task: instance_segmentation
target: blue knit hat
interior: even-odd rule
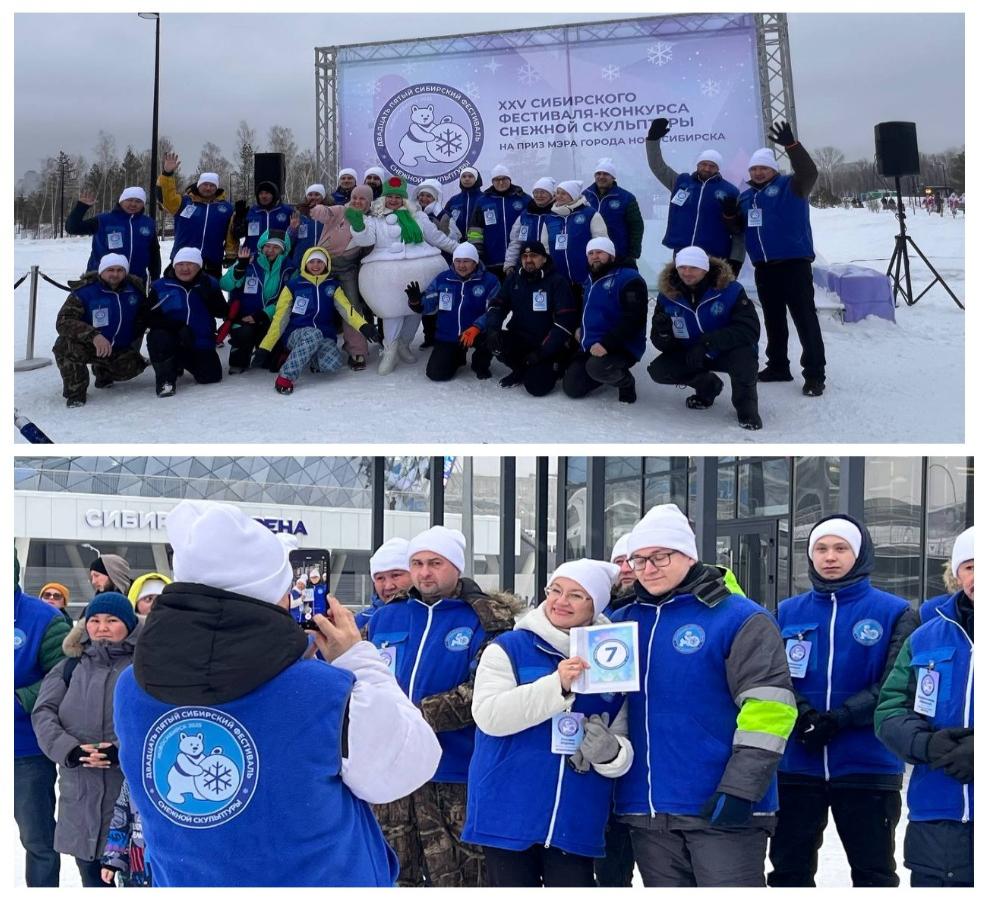
[[[126,626],[130,634],[138,623],[138,618],[129,600],[123,594],[116,592],[104,592],[96,595],[87,606],[84,615],[85,620],[96,614],[105,614],[114,616],[122,621]]]

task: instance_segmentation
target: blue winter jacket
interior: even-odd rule
[[[84,320],[99,331],[112,345],[113,350],[125,349],[138,337],[136,324],[144,296],[130,279],[126,279],[117,290],[113,290],[98,279],[74,289],[73,293],[84,306]]]
[[[290,267],[294,271],[299,271],[301,266],[302,258],[306,250],[319,245],[324,224],[305,215],[300,215],[300,221],[298,229],[291,233],[294,244]]]
[[[739,630],[754,616],[769,614],[754,601],[733,593],[711,607],[691,594],[679,594],[664,602],[656,603],[639,587],[636,599],[613,613],[612,621],[637,621],[640,691],[628,694],[629,735],[636,755],[629,771],[615,782],[614,813],[652,815],[656,813],[696,816],[718,787],[734,752],[733,740],[740,711],[727,680],[727,661]],[[777,808],[777,780],[772,776],[761,799],[753,804],[754,813],[773,813]]]
[[[621,322],[623,315],[621,300],[621,291],[630,282],[641,277],[638,271],[632,268],[617,267],[594,280],[589,275],[584,285],[584,296],[582,318],[582,329],[580,341],[583,350],[588,351],[594,344],[598,343]],[[638,360],[642,358],[646,347],[645,321],[643,317],[643,328],[623,337],[624,347]]]
[[[191,328],[194,334],[194,348],[200,350],[215,349],[216,319],[225,316],[225,309],[218,310],[219,315],[214,315],[211,308],[215,302],[225,303],[217,279],[202,271],[192,282],[184,283],[171,274],[152,283],[150,290],[150,299],[154,301],[151,306],[152,311]],[[208,298],[209,292],[218,296],[214,299]]]
[[[442,598],[430,606],[413,593],[405,602],[394,602],[376,610],[369,621],[368,638],[378,649],[395,648],[394,674],[403,691],[418,708],[423,698],[452,690],[473,678],[480,648],[486,638],[486,632],[475,610],[465,598]],[[438,737],[443,753],[432,782],[467,783],[476,726],[470,724],[462,728],[439,733]]]
[[[691,173],[678,174],[669,209],[667,227],[662,243],[675,251],[694,245],[700,247],[709,255],[725,259],[731,256],[732,237],[723,220],[722,203],[728,198],[737,199],[740,193],[738,188],[717,174],[703,181]]]
[[[536,844],[583,856],[598,857],[604,856],[604,833],[610,809],[614,781],[594,772],[593,768],[582,774],[569,767],[567,756],[551,752],[552,729],[551,719],[512,735],[496,738],[476,729],[474,751],[469,772],[467,816],[462,841],[510,850],[523,850]],[[529,630],[515,630],[495,639],[509,658],[518,685],[529,684],[554,672],[565,656]],[[624,694],[580,695],[574,699],[573,711],[588,715],[606,713],[614,720],[626,699]]]
[[[355,623],[360,631],[367,627],[372,617],[376,611],[387,604],[373,590],[370,598],[370,602],[368,606],[362,608],[359,612],[355,614]]]
[[[256,251],[260,237],[270,230],[276,230],[287,231],[293,210],[289,204],[280,204],[267,208],[256,204],[247,211],[245,246],[249,247],[252,251]]]
[[[626,218],[626,212],[630,205],[637,202],[635,196],[615,183],[608,192],[600,197],[596,184],[593,183],[583,192],[591,208],[600,213],[608,230],[608,235],[615,247],[617,260],[626,260],[632,256],[631,239]]]
[[[751,185],[739,195],[740,210],[746,218],[746,249],[754,264],[794,259],[815,259],[811,229],[808,200],[796,194],[792,187],[792,175],[779,175],[760,189]],[[753,225],[755,213],[759,209],[762,223],[758,226]]]
[[[479,246],[481,259],[486,267],[503,265],[512,227],[515,221],[527,207],[531,198],[515,184],[504,193],[499,195],[492,187],[483,192],[478,201],[471,221],[467,227],[468,239]]]
[[[454,224],[460,234],[460,240],[467,240],[467,230],[476,206],[482,194],[481,186],[482,181],[480,176],[476,185],[468,189],[460,188],[460,192],[452,197],[446,202],[444,211],[450,218],[450,223]]]
[[[551,212],[544,216],[549,254],[559,272],[570,281],[577,284],[584,284],[589,276],[589,271],[586,250],[587,244],[591,238],[591,221],[597,212],[592,207],[582,206],[565,217]]]
[[[293,331],[302,328],[319,328],[325,338],[336,339],[341,329],[341,318],[335,302],[335,293],[340,287],[340,282],[333,276],[327,276],[323,281],[316,283],[300,272],[288,280],[285,290],[291,292],[292,298],[288,321],[284,331],[284,338],[286,342]]]
[[[933,619],[935,610],[949,601],[953,595],[945,593],[928,599],[923,602],[919,609],[920,624],[924,624]]]
[[[435,334],[435,341],[457,343],[463,331],[473,325],[485,329],[487,304],[500,292],[500,281],[480,263],[468,278],[462,278],[452,267],[438,274],[428,286],[423,296],[423,314],[436,314],[437,323]]]
[[[224,255],[225,243],[233,208],[232,204],[225,200],[215,200],[211,202],[194,201],[186,192],[182,197],[180,206],[174,218],[174,242],[170,257],[172,261],[179,249],[188,247],[199,248],[206,263],[212,263],[221,266]]]
[[[777,618],[786,647],[801,640],[811,644],[805,677],[792,677],[796,692],[820,712],[838,709],[848,698],[881,681],[888,661],[891,637],[899,618],[911,607],[906,600],[873,587],[866,578],[831,594],[814,590],[781,601],[777,608]],[[837,732],[821,753],[809,752],[799,741],[789,741],[779,772],[829,780],[853,774],[902,774],[905,764],[878,740],[871,724],[859,727],[848,726]]]
[[[922,668],[939,671],[938,699],[935,714],[929,720],[934,730],[950,727],[974,727],[974,645],[958,621],[956,604],[960,591],[935,610],[935,616],[911,634],[909,639],[911,653],[910,664],[914,679]],[[974,799],[973,782],[965,786],[942,770],[933,770],[929,764],[922,763],[914,766],[907,793],[909,821],[954,820],[968,823],[974,820]]]
[[[695,343],[705,335],[717,331],[730,325],[733,309],[744,293],[742,285],[736,281],[732,281],[721,289],[708,287],[694,309],[680,296],[673,298],[667,296],[661,291],[657,298],[657,305],[670,319],[673,338],[686,345]],[[714,357],[714,353],[710,351],[707,356]]]
[[[61,612],[38,598],[25,594],[20,587],[15,587],[13,608],[14,624],[14,685],[15,693],[13,697],[14,727],[14,758],[43,755],[32,725],[30,713],[25,710],[16,694],[16,690],[35,684],[43,679],[46,673],[39,664],[38,658],[45,632],[52,620],[60,616]]]
[[[313,660],[296,662],[265,683],[237,699],[208,706],[174,705],[157,700],[140,688],[131,667],[120,676],[115,693],[115,728],[121,743],[121,765],[143,823],[153,882],[161,887],[350,886],[392,886],[399,868],[387,847],[368,804],[355,796],[341,780],[340,734],[355,677],[350,672]],[[275,722],[296,723],[295,744],[315,751],[289,756],[289,733]],[[335,840],[315,823],[337,823]],[[219,859],[229,859],[224,884],[219,881]],[[197,834],[197,853],[191,853],[191,834]]]
[[[96,230],[93,234],[90,255],[87,265],[87,271],[97,271],[101,258],[110,253],[123,254],[129,261],[128,272],[145,281],[151,261],[151,251],[155,242],[155,223],[151,217],[142,213],[130,215],[118,206],[114,210],[96,215]],[[153,278],[159,275],[159,255],[157,251],[154,267]],[[69,227],[74,218],[72,214],[67,221],[67,230],[71,233],[81,233],[75,228]],[[87,208],[84,204],[77,204],[82,208],[79,222],[83,223],[82,214]]]

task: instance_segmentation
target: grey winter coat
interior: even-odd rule
[[[85,743],[108,742],[118,745],[113,723],[113,697],[118,675],[131,664],[136,640],[143,626],[139,625],[120,644],[92,643],[82,620],[76,625],[63,641],[63,650],[67,657],[49,671],[43,681],[32,715],[32,722],[40,745],[46,756],[59,765],[59,804],[54,843],[54,850],[85,860],[95,860],[103,853],[114,808],[123,780],[121,769],[116,764],[107,769],[67,767],[67,757],[78,746]],[[62,672],[71,659],[79,659],[67,687]]]

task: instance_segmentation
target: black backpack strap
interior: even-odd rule
[[[68,687],[70,683],[73,673],[81,661],[80,657],[69,657],[62,671],[62,677],[65,685]]]

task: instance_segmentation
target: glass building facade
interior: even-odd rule
[[[733,567],[748,595],[771,608],[782,598],[809,588],[805,548],[812,525],[824,515],[845,511],[867,522],[876,548],[875,584],[915,602],[945,590],[943,572],[955,536],[973,521],[974,467],[972,457],[347,457],[25,457],[15,460],[15,487],[18,492],[120,498],[197,498],[289,508],[350,511],[364,523],[364,536],[324,548],[331,553],[331,588],[343,601],[360,606],[369,595],[368,556],[386,537],[386,518],[404,512],[411,529],[447,521],[465,533],[474,576],[485,589],[506,588],[529,598],[539,596],[546,578],[560,561],[585,556],[607,558],[615,542],[654,504],[676,503],[695,526],[703,559]],[[169,548],[164,543],[132,541],[94,547],[37,533],[15,535],[28,543],[25,588],[36,591],[47,580],[63,581],[83,600],[90,595],[86,572],[95,550],[123,553],[136,573],[169,566]]]

